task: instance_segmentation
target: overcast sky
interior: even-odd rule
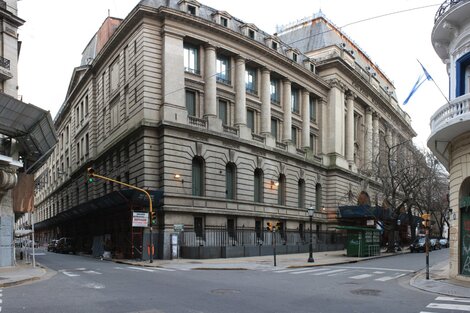
[[[346,33],[394,83],[400,105],[404,101],[422,70],[416,59],[420,60],[444,94],[448,96],[448,79],[445,66],[435,53],[431,43],[431,35],[435,14],[442,1],[430,0],[396,0],[392,1],[362,0],[351,1],[343,0],[239,0],[235,1],[201,0],[201,3],[224,11],[271,34],[276,32],[276,25],[284,25],[314,14],[321,10],[327,18]],[[30,103],[50,111],[53,119],[64,101],[73,68],[80,65],[82,51],[96,32],[110,11],[110,16],[124,18],[138,2],[138,0],[20,0],[18,15],[27,22],[19,30],[22,45],[19,63],[19,93],[25,102]],[[447,102],[433,82],[427,81],[420,88],[407,105],[401,107],[412,117],[412,125],[418,135],[414,142],[421,147],[425,146],[430,133],[429,120],[431,116],[438,108]],[[404,10],[408,12],[390,14]]]

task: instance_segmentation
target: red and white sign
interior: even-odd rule
[[[149,223],[148,214],[147,212],[133,212],[132,227],[147,227]]]

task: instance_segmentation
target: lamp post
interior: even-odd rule
[[[308,212],[310,224],[310,233],[309,252],[309,256],[308,261],[309,263],[313,263],[314,262],[313,255],[312,236],[312,220],[314,212],[314,210],[313,206],[311,206],[308,208]]]

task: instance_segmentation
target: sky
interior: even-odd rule
[[[263,31],[272,34],[276,32],[276,26],[288,24],[322,11],[325,16],[338,27],[363,50],[394,84],[400,105],[412,118],[412,126],[418,134],[414,141],[419,148],[424,148],[430,133],[429,121],[433,113],[447,102],[442,93],[448,97],[448,78],[445,66],[432,47],[431,36],[435,14],[443,0],[396,0],[392,1],[364,0],[349,1],[345,0],[242,0],[232,1],[210,0],[200,0],[199,2],[219,10],[226,11],[233,16],[245,22],[254,24]],[[80,66],[81,54],[108,14],[113,17],[124,18],[137,4],[139,0],[19,0],[18,5],[18,14],[25,22],[18,32],[22,43],[19,65],[19,87],[18,92],[24,102],[33,104],[49,111],[54,119],[64,100],[74,67]],[[422,71],[417,59],[421,62],[432,77],[434,81],[426,81],[405,106],[403,103]]]

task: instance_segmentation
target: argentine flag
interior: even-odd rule
[[[423,72],[419,77],[408,96],[405,100],[403,104],[404,105],[406,105],[409,101],[412,96],[423,83],[428,80],[432,80],[432,78],[422,64],[418,61],[418,62],[421,66],[423,70]]]

